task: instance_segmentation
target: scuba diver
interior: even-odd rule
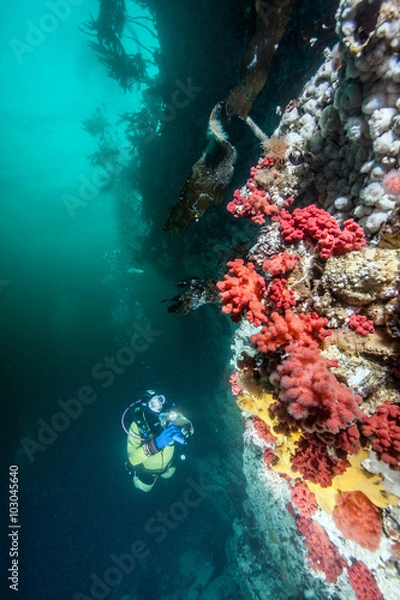
[[[180,413],[174,410],[174,405],[169,409],[164,395],[157,394],[152,390],[147,390],[141,398],[129,406],[124,412],[121,419],[121,425],[128,437],[127,442],[128,459],[125,463],[125,467],[129,475],[133,476],[133,482],[136,488],[148,493],[154,486],[159,476],[167,480],[174,475],[176,468],[172,463],[177,452],[177,447],[182,447],[194,431],[192,423]],[[130,413],[133,419],[128,430],[125,423],[126,413]]]

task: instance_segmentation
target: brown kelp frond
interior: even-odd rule
[[[218,204],[223,200],[228,185],[231,179],[236,158],[236,150],[229,141],[221,123],[221,110],[228,121],[234,116],[238,116],[244,120],[262,143],[267,138],[249,116],[254,100],[266,83],[272,59],[287,25],[295,0],[287,0],[285,6],[277,6],[273,0],[256,0],[255,4],[257,14],[256,31],[250,43],[243,66],[241,80],[224,101],[216,104],[210,116],[209,125],[210,142],[202,156],[193,166],[190,174],[180,192],[178,201],[172,208],[163,229],[179,235],[191,220],[200,218],[211,203]]]
[[[92,37],[97,37],[97,42],[92,41],[88,44],[94,49],[100,62],[108,68],[108,76],[116,80],[125,91],[131,91],[134,86],[148,81],[147,72],[149,61],[145,60],[141,53],[128,54],[125,50],[122,39],[126,22],[133,23],[136,19],[127,16],[125,0],[100,0],[100,7],[97,20],[91,15],[89,20],[81,28],[83,32]],[[137,24],[155,34],[144,23],[138,22]]]
[[[199,219],[212,203],[217,205],[222,202],[233,173],[233,168],[236,158],[236,150],[228,140],[221,121],[221,114],[224,109],[223,103],[217,103],[211,113],[208,133],[209,141],[204,153],[192,168],[191,172],[180,191],[178,202],[172,208],[166,222],[163,227],[164,231],[170,231],[179,235],[192,219]]]
[[[147,81],[146,70],[147,66],[147,62],[140,53],[132,54],[127,54],[121,45],[121,51],[117,51],[94,42],[89,42],[89,45],[94,49],[98,56],[99,61],[107,67],[108,71],[108,76],[118,81],[119,85],[126,91],[131,91],[135,85],[140,85],[140,83]]]
[[[237,86],[231,91],[226,100],[228,118],[238,115],[244,119],[248,117],[254,101],[266,83],[273,57],[287,25],[295,0],[287,0],[284,6],[279,6],[272,1],[256,0],[257,15],[256,30],[248,48],[242,70],[242,76]]]

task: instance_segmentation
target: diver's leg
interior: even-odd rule
[[[125,468],[126,471],[128,475],[133,476],[135,470],[133,466],[130,462],[129,460],[126,460],[124,464]]]
[[[133,478],[133,483],[136,488],[142,491],[147,493],[147,492],[151,491],[155,484],[157,479],[157,475],[148,476],[146,477],[146,481],[141,480],[137,474],[138,473],[134,473]]]
[[[165,473],[161,474],[161,477],[165,479],[168,479],[173,476],[176,470],[176,467],[170,467]]]

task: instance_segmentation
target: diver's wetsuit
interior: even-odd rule
[[[143,491],[150,491],[154,485],[158,476],[165,478],[171,477],[175,471],[173,464],[175,449],[175,444],[165,446],[162,450],[158,451],[154,445],[154,439],[163,430],[162,426],[158,423],[153,427],[148,427],[146,418],[140,421],[140,428],[136,421],[133,421],[130,427],[127,442],[128,466],[132,466],[131,473],[132,471],[135,486]],[[177,418],[172,422],[179,427],[186,427],[190,426],[190,436],[193,432],[193,427],[190,421],[182,415],[178,414]]]

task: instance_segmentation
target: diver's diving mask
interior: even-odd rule
[[[160,413],[166,400],[164,395],[154,395],[148,402],[148,406],[152,411],[156,413]]]

